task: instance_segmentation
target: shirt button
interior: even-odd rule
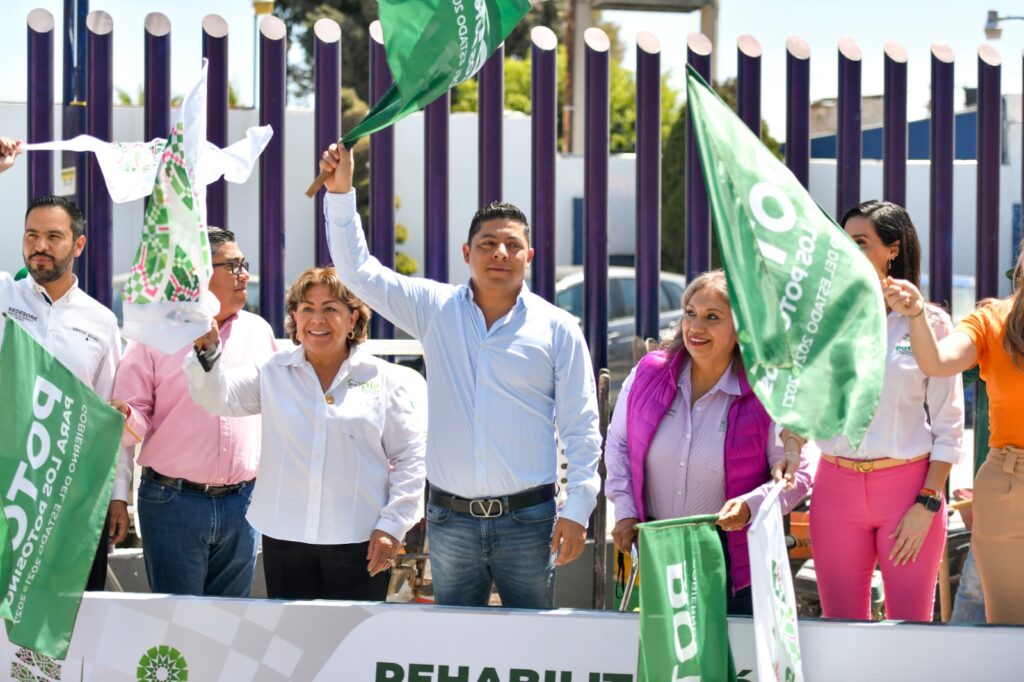
[[[698,412],[702,410],[702,408],[701,406],[697,406],[696,409],[697,413]]]
[[[691,438],[691,434],[689,432],[686,434],[686,438],[689,439]]]

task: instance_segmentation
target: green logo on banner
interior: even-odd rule
[[[150,649],[140,659],[137,670],[137,678],[139,682],[184,682],[188,680],[188,671],[185,659],[176,648],[165,645],[161,645]]]

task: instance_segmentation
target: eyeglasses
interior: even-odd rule
[[[244,271],[248,272],[249,270],[250,264],[248,260],[235,259],[231,259],[226,261],[218,263],[212,263],[212,267],[227,267],[232,275],[239,275]]]

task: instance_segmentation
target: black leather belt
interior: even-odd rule
[[[480,498],[472,499],[459,497],[430,486],[429,502],[435,505],[448,508],[460,513],[468,514],[476,518],[494,518],[509,512],[536,505],[554,498],[557,493],[557,486],[555,482],[510,495],[491,498]]]
[[[251,483],[256,479],[251,479],[240,483],[228,485],[216,485],[195,483],[181,478],[174,478],[162,475],[150,467],[143,467],[142,472],[143,476],[163,485],[201,493],[213,497],[218,497],[236,493],[244,486]]]

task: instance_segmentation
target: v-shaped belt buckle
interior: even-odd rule
[[[492,498],[490,499],[476,499],[470,500],[469,510],[471,515],[476,518],[491,518],[500,516],[504,513],[502,499]]]

